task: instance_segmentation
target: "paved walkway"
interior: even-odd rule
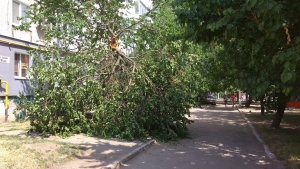
[[[157,143],[131,160],[126,163],[122,168],[135,169],[207,169],[276,169],[277,167],[275,163],[271,160],[269,158],[265,152],[263,146],[255,137],[246,122],[237,109],[233,108],[225,108],[224,105],[217,105],[216,107],[212,106],[205,109],[192,109],[190,119],[194,120],[195,122],[188,126],[191,139],[180,140],[177,144],[174,145],[166,143]]]

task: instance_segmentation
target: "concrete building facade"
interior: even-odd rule
[[[33,0],[1,0],[0,11],[0,76],[1,82],[5,81],[9,84],[6,86],[6,83],[1,83],[0,88],[0,115],[3,115],[5,111],[5,97],[8,93],[8,101],[9,99],[8,108],[8,112],[10,120],[14,118],[13,111],[16,105],[17,100],[17,96],[23,93],[30,98],[33,95],[30,91],[30,84],[27,78],[27,68],[32,65],[32,57],[30,56],[28,51],[41,45],[41,41],[44,37],[43,30],[42,32],[41,28],[33,24],[30,27],[28,31],[21,31],[16,29],[16,26],[20,25],[22,22],[26,22],[30,21],[26,18],[19,20],[17,19],[26,16],[25,11],[27,11],[29,6],[36,2]],[[8,92],[6,90],[8,85]]]

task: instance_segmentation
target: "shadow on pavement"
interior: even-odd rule
[[[58,169],[81,168],[102,168],[117,160],[123,156],[136,148],[142,144],[140,141],[128,142],[115,139],[101,139],[93,137],[87,137],[83,135],[77,135],[67,139],[58,139],[58,141],[77,144],[84,149],[84,150],[77,154],[75,160],[71,161],[59,166],[55,166],[50,169]]]
[[[193,169],[241,169],[273,169],[277,167],[274,165],[265,153],[262,145],[256,139],[249,128],[247,124],[236,109],[228,108],[224,108],[222,104],[215,106],[210,106],[206,109],[191,109],[191,116],[189,119],[194,120],[194,123],[188,125],[190,139],[179,140],[176,144],[162,143],[158,143],[156,144],[127,163],[123,168],[134,169],[154,169],[158,168],[163,169],[175,168],[180,169],[186,168]]]

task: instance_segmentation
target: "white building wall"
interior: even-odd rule
[[[2,35],[22,40],[35,43],[41,43],[39,39],[43,39],[44,35],[44,33],[34,24],[32,24],[30,29],[28,30],[30,31],[23,31],[15,30],[14,27],[12,17],[13,5],[13,1],[24,4],[24,5],[28,6],[36,2],[33,0],[0,0],[1,5],[0,6],[0,35]]]
[[[11,38],[12,34],[12,24],[11,26],[10,18],[12,18],[12,15],[10,11],[9,13],[9,9],[11,9],[11,0],[1,0],[0,11],[0,33],[1,35],[10,36]]]

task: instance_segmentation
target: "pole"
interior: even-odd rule
[[[3,82],[5,85],[5,122],[9,121],[8,120],[8,94],[9,96],[8,91],[8,82],[7,81],[3,81],[1,80],[0,86]]]
[[[241,107],[241,91],[239,89],[239,99],[238,97],[239,101],[239,107]]]

